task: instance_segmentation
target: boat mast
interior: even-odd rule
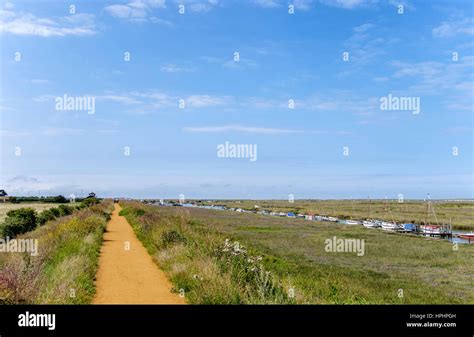
[[[370,196],[368,196],[368,210],[367,221],[370,217],[371,211],[371,203]]]

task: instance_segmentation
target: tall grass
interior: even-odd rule
[[[137,203],[125,203],[125,210],[138,235],[153,255],[160,266],[168,271],[178,290],[184,288],[192,303],[244,303],[391,304],[423,304],[474,303],[474,288],[471,283],[474,273],[474,245],[460,245],[456,247],[448,241],[367,229],[362,226],[350,226],[252,214],[194,208],[144,206]],[[325,240],[334,236],[338,238],[361,239],[365,240],[365,252],[363,256],[347,253],[333,253],[325,251]],[[252,262],[257,259],[258,269]]]
[[[0,253],[0,303],[9,304],[25,303],[30,304],[76,304],[89,303],[93,297],[95,289],[93,283],[98,264],[98,256],[106,223],[114,206],[110,201],[105,201],[100,204],[79,210],[73,214],[49,222],[33,231],[17,237],[16,239],[38,239],[38,256],[33,256],[29,253]]]
[[[121,213],[129,221],[138,237],[161,268],[165,270],[174,286],[174,292],[183,292],[188,303],[214,304],[293,303],[293,300],[271,272],[266,269],[262,262],[263,258],[259,252],[248,249],[238,242],[219,233],[206,228],[191,220],[186,210],[180,209],[176,210],[172,214],[163,212],[159,208],[143,206],[137,203],[126,202]]]

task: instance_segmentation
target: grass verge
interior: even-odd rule
[[[85,304],[91,301],[95,291],[94,284],[94,279],[97,269],[99,252],[102,242],[102,235],[113,208],[112,201],[103,201],[102,203],[79,210],[70,215],[51,221],[35,230],[16,237],[16,239],[29,239],[38,240],[38,254],[34,256],[27,252],[21,253],[0,253],[0,304]]]
[[[186,210],[178,210],[172,213],[168,213],[158,208],[148,207],[134,202],[123,202],[121,215],[125,216],[133,228],[137,236],[161,268],[168,274],[176,292],[184,292],[186,299],[189,303],[212,304],[244,304],[263,303],[267,304],[290,303],[295,302],[288,294],[284,287],[264,265],[264,257],[256,250],[248,248],[229,237],[225,236],[191,220]]]

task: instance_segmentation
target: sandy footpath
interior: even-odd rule
[[[123,216],[119,216],[120,206],[116,204],[110,221],[107,225],[107,230],[104,235],[104,241],[100,251],[99,268],[96,277],[96,294],[93,300],[92,304],[184,304],[185,300],[175,293],[171,293],[172,286],[164,274],[153,261],[151,257],[141,243],[136,237],[131,226]]]

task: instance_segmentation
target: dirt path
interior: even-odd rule
[[[175,293],[171,293],[172,286],[164,274],[153,261],[151,257],[135,235],[132,228],[123,216],[119,216],[120,206],[116,204],[110,221],[107,225],[107,230],[104,236],[104,242],[100,252],[99,267],[96,277],[96,294],[92,304],[184,304],[185,300]]]

